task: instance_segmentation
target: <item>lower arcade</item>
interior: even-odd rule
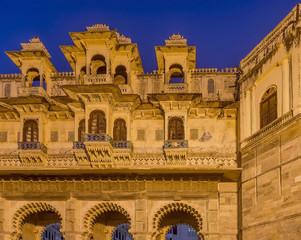
[[[98,240],[102,239],[109,240],[180,240],[193,240],[220,239],[221,235],[226,239],[234,239],[237,234],[237,190],[236,175],[235,171],[230,174],[224,173],[218,173],[210,174],[206,173],[173,175],[167,174],[137,176],[108,176],[64,177],[50,176],[46,179],[37,177],[28,178],[19,176],[12,177],[2,180],[0,187],[3,194],[0,200],[0,216],[10,221],[0,221],[6,231],[3,239],[24,240]],[[10,211],[4,211],[4,207]]]

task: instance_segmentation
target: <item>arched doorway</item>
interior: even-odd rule
[[[59,212],[52,206],[46,203],[37,202],[39,203],[31,203],[24,206],[18,210],[15,214],[13,218],[13,227],[15,230],[13,233],[13,239],[20,240],[18,239],[27,240],[64,240],[62,233],[59,231],[61,230],[62,218]],[[49,238],[50,236],[55,237],[57,238]],[[47,234],[52,233],[54,234]]]
[[[167,231],[165,240],[198,240],[198,235],[195,229],[192,227],[185,224],[180,224],[172,226],[168,231]]]
[[[84,226],[86,230],[84,239],[91,240],[91,239],[96,240],[110,239],[117,240],[132,240],[131,236],[128,232],[131,226],[131,219],[127,211],[120,206],[116,204],[112,203],[103,203],[97,205],[88,211],[84,219]]]
[[[161,208],[155,215],[153,219],[153,238],[157,240],[176,240],[180,239],[191,240],[205,240],[201,232],[202,230],[202,219],[200,214],[192,207],[186,204],[182,203],[171,203]]]
[[[114,229],[111,239],[114,240],[133,240],[132,236],[129,232],[130,227],[129,224],[122,224],[118,226]]]
[[[63,240],[63,234],[60,232],[61,226],[59,223],[53,223],[55,224],[51,224],[45,227],[43,232],[42,233],[41,239],[44,240]]]

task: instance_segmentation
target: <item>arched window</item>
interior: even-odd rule
[[[124,66],[120,65],[118,66],[117,66],[115,70],[114,81],[117,84],[127,84],[127,75],[126,68]]]
[[[26,77],[26,81],[28,81],[30,85],[31,86],[35,87],[39,87],[40,85],[40,77],[39,70],[35,68],[30,68],[27,72]]]
[[[174,65],[170,66],[169,70],[169,74],[170,80],[169,78],[169,83],[184,83],[184,75],[182,66],[178,64],[172,64]]]
[[[104,56],[100,55],[95,55],[91,60],[91,73],[94,74],[106,74],[106,61]]]
[[[79,122],[78,133],[78,141],[80,142],[84,141],[85,127],[85,120],[83,119]]]
[[[277,119],[277,91],[276,87],[271,87],[265,92],[261,100],[260,105],[260,124],[261,128],[265,126],[270,123],[276,119]]]
[[[214,94],[215,90],[215,86],[214,81],[213,79],[209,79],[208,82],[208,94]]]
[[[106,133],[106,121],[104,112],[99,110],[94,110],[96,111],[91,112],[89,120],[89,133],[95,133],[93,134],[100,133]]]
[[[126,141],[127,139],[127,132],[126,123],[124,119],[119,118],[114,121],[113,138],[114,141]]]
[[[79,78],[80,80],[84,79],[84,75],[86,75],[86,67],[84,67],[86,66],[82,67],[79,74]]]
[[[6,85],[5,83],[4,92],[4,97],[10,97],[11,90],[11,86],[8,82]]]
[[[38,134],[39,136],[38,129],[38,123],[34,120],[27,120],[24,122],[23,133],[23,142],[38,142]]]
[[[168,139],[171,140],[184,140],[184,127],[183,120],[181,118],[177,117],[174,117],[170,119],[168,125]]]

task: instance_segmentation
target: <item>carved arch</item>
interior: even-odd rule
[[[62,216],[56,208],[51,205],[47,203],[41,202],[37,202],[35,203],[30,203],[25,205],[18,210],[17,211],[14,215],[12,221],[12,225],[14,230],[13,235],[13,239],[18,239],[18,238],[22,233],[22,228],[25,222],[24,221],[29,215],[41,212],[46,212],[44,211],[56,213],[60,221],[61,226],[62,224]]]
[[[92,233],[95,219],[100,215],[104,213],[114,211],[114,212],[118,212],[125,216],[126,220],[127,218],[127,222],[131,227],[131,218],[128,212],[122,207],[121,206],[114,203],[101,203],[96,205],[92,208],[85,214],[84,221],[84,227],[86,234],[88,234]]]
[[[164,206],[159,210],[156,213],[153,218],[153,236],[155,236],[159,234],[162,227],[162,222],[163,218],[170,214],[177,212],[185,213],[186,214],[191,216],[193,221],[188,222],[182,219],[177,220],[177,224],[185,224],[190,226],[194,228],[198,234],[199,239],[203,239],[204,238],[200,231],[202,230],[202,218],[198,211],[194,208],[186,204],[182,203],[171,203],[169,204]]]

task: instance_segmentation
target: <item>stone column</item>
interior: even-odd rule
[[[249,137],[251,134],[251,104],[250,91],[248,90],[246,91],[245,108],[245,115],[244,119],[245,125],[245,133],[246,133],[245,137]]]
[[[255,93],[256,85],[253,85],[252,89],[251,87],[251,102],[252,100],[251,105],[251,134],[254,134],[256,131],[257,130],[256,125],[257,119],[258,117],[256,113],[256,108],[257,110],[256,106],[257,102],[256,104]]]
[[[287,58],[283,61],[282,68],[282,115],[283,115],[289,111],[289,107],[290,105],[289,100],[290,102],[289,82],[289,61]]]

